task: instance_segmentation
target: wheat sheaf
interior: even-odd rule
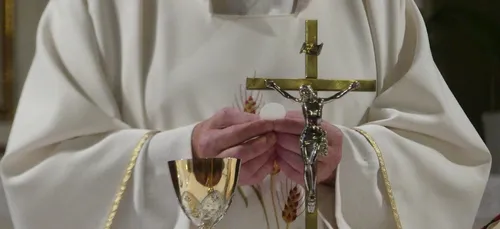
[[[259,109],[262,107],[263,101],[263,94],[259,91],[250,91],[246,90],[245,86],[241,85],[239,89],[238,95],[235,95],[235,101],[233,105],[235,107],[241,111],[253,114],[257,114]],[[268,229],[270,228],[270,224],[266,208],[265,207],[264,201],[259,185],[253,185],[249,187],[251,187],[258,199],[261,205]],[[243,200],[247,208],[248,206],[248,199],[241,187],[242,186],[238,186],[237,189]]]
[[[243,86],[240,87],[239,95],[235,97],[235,106],[240,110],[248,113],[255,114],[257,113],[258,109],[262,107],[263,101],[263,97],[261,92],[259,91],[255,92],[251,91],[247,91]]]
[[[282,218],[286,224],[286,228],[288,229],[293,222],[304,212],[305,195],[304,189],[299,185],[293,182],[289,179],[285,179],[287,180],[281,182],[281,188],[277,191],[278,201],[279,206],[282,212]]]

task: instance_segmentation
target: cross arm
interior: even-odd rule
[[[259,78],[246,78],[246,86],[247,90],[272,90],[266,86],[266,79],[274,81],[282,90],[298,90],[300,86],[305,85],[311,85],[314,90],[319,91],[342,91],[349,87],[353,82],[358,81],[360,85],[356,91],[359,92],[372,92],[376,91],[376,80],[341,80],[319,79],[281,79]]]

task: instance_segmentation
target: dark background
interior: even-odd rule
[[[495,113],[500,114],[500,0],[434,0],[423,9],[430,9],[424,13],[426,20],[432,52],[436,63],[448,85],[475,127],[484,139],[484,125],[482,119],[484,113]],[[500,152],[492,151],[493,159],[492,171],[500,174]]]
[[[467,1],[459,0],[451,1],[435,1],[433,13],[426,19],[433,55],[436,63],[446,81],[470,119],[480,134],[483,135],[483,126],[481,118],[484,112],[492,112],[500,110],[500,61],[500,1],[482,0]]]

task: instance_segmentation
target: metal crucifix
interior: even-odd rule
[[[349,92],[354,90],[359,91],[376,91],[376,80],[338,80],[318,79],[318,57],[322,51],[323,44],[318,44],[318,24],[317,20],[306,20],[305,40],[299,53],[305,53],[305,79],[279,79],[257,78],[247,78],[246,83],[247,90],[262,90],[267,89],[276,91],[286,98],[296,102],[301,103],[305,122],[305,126],[300,138],[301,153],[304,161],[304,180],[306,192],[306,229],[317,229],[317,210],[318,212],[316,183],[317,173],[317,156],[326,156],[328,153],[328,144],[325,131],[321,127],[323,105],[334,100],[339,99]],[[319,98],[316,91],[340,91],[332,96],[324,98]],[[287,90],[294,90],[299,91],[299,96],[295,97],[288,93]]]

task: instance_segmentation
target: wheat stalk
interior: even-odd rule
[[[234,106],[240,110],[249,113],[256,114],[258,109],[260,109],[263,104],[263,94],[259,91],[255,92],[257,93],[247,91],[244,86],[240,86],[239,95],[239,96],[235,95],[235,101]]]
[[[304,209],[303,205],[305,201],[303,189],[298,185],[293,183],[288,179],[283,183],[285,183],[281,189],[281,201],[278,197],[278,202],[282,211],[282,218],[286,224],[289,229],[290,224],[294,222],[297,218],[299,216],[303,213]],[[277,193],[279,197],[280,193]]]
[[[239,91],[239,96],[235,95],[235,103],[232,105],[237,108],[241,111],[248,113],[256,114],[257,110],[261,107],[263,98],[262,93],[258,91],[254,96],[254,92],[250,92],[250,96],[244,86],[240,86]],[[262,207],[265,218],[267,224],[267,228],[270,228],[270,225],[268,215],[265,206],[262,194],[258,186],[252,184],[251,188],[255,193]],[[241,186],[238,186],[238,191],[242,197],[245,203],[246,207],[248,207],[248,199],[242,190]]]
[[[272,203],[277,229],[279,229],[280,228],[279,223],[277,210],[275,200],[275,177],[279,174],[280,170],[280,168],[276,161],[275,161],[273,166],[273,170],[271,174],[270,181],[270,188]]]

